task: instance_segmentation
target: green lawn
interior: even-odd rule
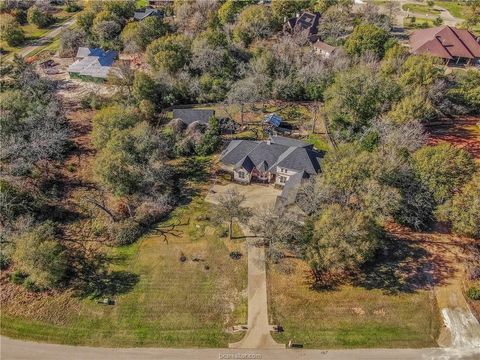
[[[406,348],[435,347],[439,324],[439,313],[432,293],[424,290],[411,293],[387,294],[380,289],[368,290],[364,287],[344,286],[334,290],[315,290],[310,287],[312,283],[306,264],[298,260],[284,260],[278,265],[273,265],[269,267],[270,313],[273,323],[282,325],[285,332],[274,335],[276,341],[285,343],[291,340],[303,344],[308,348],[368,348],[372,347],[391,348],[397,347]]]
[[[458,1],[435,1],[435,5],[446,9],[447,10],[455,17],[463,19],[465,16],[467,9],[466,10],[466,5]]]
[[[305,141],[314,145],[314,146],[317,150],[328,151],[330,150],[330,146],[328,141],[325,136],[324,136],[317,134],[309,134],[308,138]]]
[[[401,6],[404,11],[407,11],[420,14],[427,15],[430,17],[434,17],[439,16],[441,12],[438,10],[428,6],[429,5],[417,4],[408,3]]]
[[[47,28],[39,28],[35,25],[31,24],[27,24],[22,26],[21,27],[25,34],[25,42],[20,46],[16,47],[12,47],[8,45],[5,41],[0,41],[0,47],[7,51],[7,56],[20,50],[31,42],[41,38],[57,26],[63,23],[69,19],[77,13],[68,13],[60,7],[55,11],[56,22]],[[3,22],[12,16],[9,15],[4,13],[5,14],[0,14],[0,22]]]
[[[372,3],[376,5],[383,5],[387,4],[390,0],[366,0],[367,3]]]
[[[409,18],[404,18],[404,29],[408,29],[429,28],[434,26],[433,21],[433,19],[422,18],[416,17],[416,21],[412,24]]]
[[[138,281],[131,291],[117,297],[115,306],[100,305],[93,300],[80,300],[67,294],[62,294],[26,301],[18,297],[9,303],[2,303],[2,334],[10,337],[69,344],[81,345],[126,347],[139,346],[177,347],[226,347],[228,342],[238,340],[239,336],[228,335],[224,330],[227,326],[246,322],[247,301],[246,296],[247,277],[246,256],[236,261],[229,257],[230,251],[237,250],[246,253],[242,245],[217,236],[214,228],[210,227],[205,217],[209,210],[208,206],[201,198],[196,198],[190,205],[177,209],[170,220],[160,226],[181,222],[177,236],[167,234],[167,242],[160,236],[151,234],[132,246],[115,249],[112,253],[116,260],[112,270],[123,271],[138,275]],[[188,259],[182,263],[179,259],[182,252]],[[203,259],[193,262],[193,258]]]

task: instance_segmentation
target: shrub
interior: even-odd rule
[[[480,300],[480,288],[475,286],[471,286],[467,291],[467,295],[470,299],[475,300]]]
[[[229,256],[231,256],[229,257],[235,260],[239,260],[243,255],[241,252],[237,251],[232,251]]]
[[[104,234],[106,230],[105,225],[103,222],[97,219],[94,219],[90,227],[92,232],[95,236],[100,236]]]
[[[191,55],[190,42],[189,38],[184,35],[179,34],[177,35],[170,35],[164,36],[156,40],[149,44],[146,50],[146,55],[147,61],[155,70],[163,69],[170,73],[174,73],[179,70],[189,62]]]
[[[460,190],[463,185],[470,180],[475,172],[476,168],[475,162],[471,154],[462,149],[460,149],[449,144],[442,144],[434,146],[426,146],[416,151],[412,157],[412,163],[415,174],[419,180],[432,194],[435,200],[440,204],[451,198],[456,191]]]
[[[77,52],[79,47],[83,45],[85,41],[85,36],[83,32],[76,30],[68,29],[63,31],[61,35],[60,42],[60,47],[59,52],[61,57],[74,57]]]
[[[11,261],[9,257],[6,254],[0,253],[0,270],[5,270],[10,265]]]
[[[46,11],[42,10],[38,7],[35,5],[28,10],[27,16],[28,22],[35,25],[40,28],[45,28],[49,26],[54,23],[55,19],[53,16]]]
[[[150,201],[142,203],[136,211],[135,219],[143,226],[148,227],[156,223],[166,217],[172,209],[172,207],[168,200],[169,199],[160,199],[155,201]]]
[[[217,235],[221,238],[227,237],[229,232],[228,228],[224,226],[221,226],[217,228]]]
[[[16,21],[21,25],[23,25],[27,24],[27,12],[23,9],[18,9],[13,12],[13,16],[14,16]]]
[[[107,104],[106,103],[105,99],[100,96],[93,93],[90,93],[81,98],[80,103],[81,107],[85,109],[93,109],[98,110],[105,106]]]
[[[41,290],[35,283],[34,281],[29,278],[27,278],[24,282],[23,284],[26,289],[33,292],[37,292]]]
[[[144,233],[145,228],[135,221],[131,219],[128,219],[121,222],[113,224],[110,230],[112,238],[117,246],[124,246],[129,245],[137,241],[140,236]]]
[[[480,239],[480,172],[474,175],[471,181],[464,185],[459,191],[455,193],[451,199],[437,209],[437,215],[440,220],[450,222],[454,233],[475,238]]]
[[[54,224],[50,222],[46,222],[27,233],[23,235],[17,240],[15,252],[13,257],[15,264],[20,270],[29,275],[29,277],[40,289],[62,287],[67,279],[69,265],[65,249],[62,245],[56,238],[56,230]]]
[[[70,13],[79,11],[80,9],[81,11],[81,7],[76,1],[72,0],[68,0],[66,3],[65,11]]]
[[[18,46],[22,44],[25,40],[25,36],[23,31],[17,22],[12,19],[1,24],[0,29],[0,39],[5,41],[9,46]]]
[[[28,275],[22,272],[17,270],[10,274],[10,281],[18,285],[23,284]]]
[[[381,58],[382,58],[386,50],[393,45],[389,40],[389,33],[371,24],[363,24],[355,27],[352,33],[348,38],[345,44],[345,48],[348,53],[353,56],[360,56],[369,52],[371,52]]]

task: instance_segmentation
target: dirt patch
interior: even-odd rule
[[[447,347],[479,346],[480,324],[471,311],[464,296],[462,282],[465,275],[464,265],[468,259],[471,246],[475,240],[450,234],[440,227],[435,231],[424,233],[416,232],[393,224],[388,226],[389,233],[402,239],[419,245],[426,251],[428,260],[431,264],[431,271],[429,275],[429,283],[434,290],[436,302],[441,312],[444,325],[441,329],[438,341],[439,345]]]
[[[480,122],[480,117],[476,116],[466,116],[462,117],[458,117],[451,119],[446,119],[428,127],[429,137],[427,142],[431,145],[435,145],[440,143],[447,142],[459,147],[471,153],[476,159],[480,161],[480,127],[476,124]]]

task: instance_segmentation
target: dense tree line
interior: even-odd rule
[[[54,14],[56,9],[48,2],[44,1],[24,0],[20,1],[16,0],[5,0],[0,3],[0,11],[3,15],[0,30],[0,39],[5,41],[9,46],[18,47],[24,43],[25,39],[25,34],[22,28],[23,25],[31,24],[41,29],[49,27],[57,20]],[[65,10],[68,12],[75,12],[81,9],[81,7],[76,0],[65,0]]]
[[[27,64],[21,58],[15,58],[14,63],[3,70],[6,74],[2,79],[2,90],[0,94],[0,108],[2,113],[0,138],[1,146],[0,159],[2,166],[0,192],[1,258],[1,266],[5,268],[14,258],[16,268],[28,277],[27,285],[33,288],[46,288],[64,285],[69,275],[64,246],[55,235],[55,224],[48,222],[60,216],[55,204],[55,194],[53,186],[56,178],[56,167],[63,159],[69,148],[69,130],[60,104],[54,96],[55,84],[39,77],[32,66]]]
[[[218,119],[211,119],[209,126],[185,126],[180,121],[161,122],[157,114],[172,104],[224,102],[246,105],[273,100],[321,102],[327,127],[338,146],[327,154],[322,163],[322,173],[301,189],[297,204],[309,215],[304,227],[291,213],[258,213],[252,228],[265,239],[274,256],[287,248],[306,259],[319,280],[334,274],[351,272],[375,256],[381,247],[386,222],[394,221],[418,230],[428,229],[437,220],[448,221],[456,233],[479,237],[478,167],[468,153],[448,145],[426,146],[424,124],[445,115],[479,113],[479,71],[472,70],[446,75],[436,60],[426,56],[412,56],[389,35],[389,19],[370,6],[361,14],[354,13],[350,1],[335,0],[307,1],[273,1],[270,7],[254,1],[197,2],[175,1],[171,10],[176,16],[168,20],[152,17],[136,23],[131,20],[135,7],[135,1],[110,1],[89,1],[77,20],[79,29],[64,32],[61,41],[61,53],[72,57],[80,45],[97,46],[134,53],[144,52],[149,71],[134,71],[122,66],[108,81],[120,89],[120,94],[97,106],[88,98],[85,104],[99,109],[93,119],[92,143],[97,151],[93,163],[94,187],[85,190],[79,207],[92,218],[92,231],[118,245],[128,245],[136,240],[177,205],[186,176],[171,160],[175,158],[211,155],[220,146],[222,126]],[[100,253],[93,256],[74,250],[63,241],[52,201],[56,168],[69,149],[69,130],[60,104],[54,96],[55,84],[39,77],[32,67],[17,59],[11,67],[3,69],[2,90],[0,95],[2,179],[0,183],[2,239],[2,267],[14,262],[18,281],[33,289],[63,287],[77,279],[84,288],[92,289],[84,270],[91,264],[99,278],[107,274],[105,258]],[[322,58],[313,52],[305,34],[278,36],[284,19],[305,8],[322,11],[319,33],[323,40],[338,47],[333,57]],[[242,198],[233,194],[223,204],[218,218],[230,224],[230,236],[233,218],[247,218],[238,206]],[[21,37],[17,23],[10,23],[9,33],[14,42]],[[26,17],[41,22],[33,6]]]

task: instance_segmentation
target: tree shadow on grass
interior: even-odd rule
[[[125,271],[113,271],[103,280],[101,289],[103,294],[113,296],[126,293],[132,290],[134,286],[138,283],[139,279],[139,275]]]
[[[127,293],[132,290],[139,280],[139,275],[125,271],[114,271],[102,274],[99,276],[93,276],[89,279],[84,279],[77,288],[80,296],[88,297],[92,298],[109,297]]]
[[[110,297],[130,292],[139,280],[139,275],[126,271],[110,271],[108,267],[112,260],[101,254],[89,255],[81,252],[77,252],[74,263],[72,268],[73,272],[73,286],[79,296],[84,297],[96,298],[108,296]]]
[[[353,279],[353,284],[368,289],[381,289],[388,293],[411,293],[423,289],[427,290],[433,287],[444,283],[446,278],[450,277],[453,271],[452,265],[445,261],[440,255],[431,253],[419,244],[411,241],[392,236],[388,236],[384,241],[383,250],[373,260],[361,267],[360,271]]]
[[[333,291],[343,284],[349,283],[354,286],[361,287],[369,290],[374,289],[382,289],[386,294],[413,293],[419,290],[428,290],[435,286],[442,285],[451,277],[455,270],[454,264],[443,256],[442,251],[438,245],[434,253],[422,246],[422,241],[412,241],[390,233],[384,240],[381,249],[374,259],[363,265],[355,272],[339,274],[325,274],[320,278],[315,279],[311,272],[304,275],[312,291]]]
[[[185,158],[179,165],[175,167],[175,172],[174,180],[175,182],[173,191],[178,198],[178,205],[186,205],[190,203],[193,198],[199,195],[200,191],[198,187],[192,186],[192,183],[200,183],[207,182],[210,177],[211,160],[209,158],[195,157],[188,158]]]

